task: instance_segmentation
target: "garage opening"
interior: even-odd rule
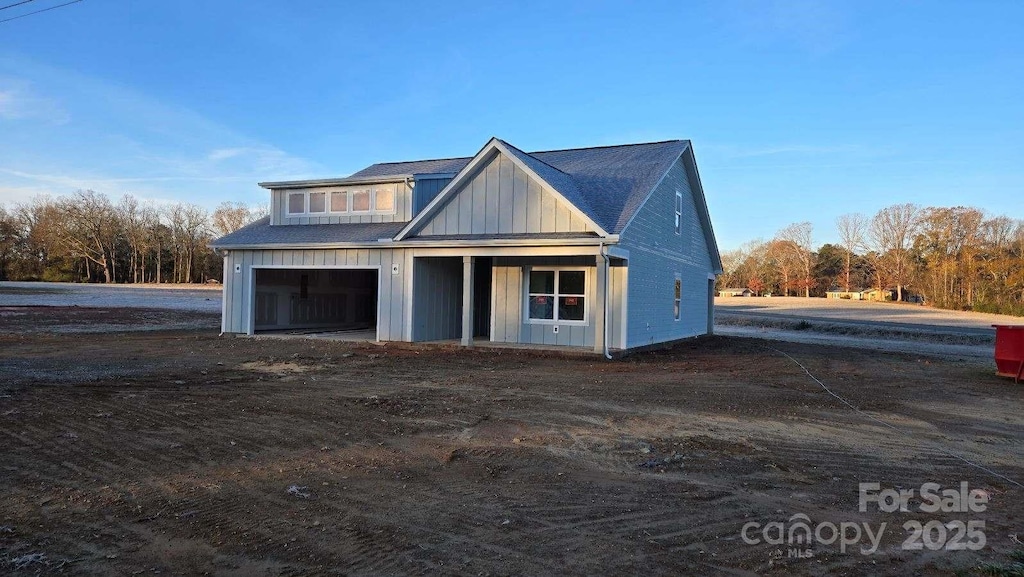
[[[378,290],[378,271],[374,269],[254,269],[254,299],[253,324],[254,332],[279,332],[295,334],[336,333],[372,340],[376,339]]]

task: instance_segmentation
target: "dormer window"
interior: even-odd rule
[[[331,212],[343,213],[348,211],[348,191],[335,191],[331,193],[330,208]]]
[[[288,214],[301,214],[305,212],[305,193],[299,192],[288,193]]]
[[[320,189],[287,191],[286,214],[293,217],[306,216],[385,214],[395,214],[398,201],[396,187],[392,185],[381,185],[370,188],[331,190]]]
[[[377,188],[375,191],[375,205],[374,207],[377,212],[384,213],[394,212],[395,208],[395,192],[393,187],[389,188]]]
[[[311,192],[309,195],[309,213],[314,213],[321,214],[326,212],[326,192]]]
[[[352,202],[351,210],[354,212],[368,212],[370,209],[370,190],[356,190],[351,192]]]

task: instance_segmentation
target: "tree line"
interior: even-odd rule
[[[135,283],[199,283],[222,279],[222,258],[207,246],[215,238],[231,232],[265,215],[265,209],[253,210],[240,203],[223,203],[211,212],[197,205],[183,202],[163,205],[141,201],[128,193],[115,202],[105,195],[89,190],[82,190],[73,194],[54,198],[41,195],[28,202],[9,206],[0,205],[0,280],[37,280],[71,282]]]
[[[829,290],[855,291],[874,288],[892,292],[893,301],[921,300],[936,307],[1024,315],[1024,222],[1004,216],[993,216],[973,207],[922,207],[912,204],[898,204],[879,210],[875,215],[849,214],[840,216],[835,223],[839,243],[813,247],[813,227],[808,221],[783,227],[772,239],[750,241],[738,249],[723,253],[724,274],[718,280],[718,288],[748,288],[755,294],[822,296]]]

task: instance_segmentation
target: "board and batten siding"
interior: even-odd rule
[[[451,182],[452,178],[418,178],[415,182],[415,186],[413,190],[413,201],[412,218],[418,214]]]
[[[551,257],[539,259],[523,259],[503,258],[495,259],[492,271],[492,341],[497,342],[585,347],[593,347],[600,305],[597,301],[597,272],[593,257]],[[587,283],[585,297],[588,301],[588,316],[586,325],[559,324],[559,333],[554,333],[552,323],[530,323],[526,317],[526,274],[532,267],[555,267],[582,268],[587,271]],[[609,348],[621,348],[621,334],[623,318],[622,297],[625,291],[626,267],[611,267],[609,312]]]
[[[429,220],[420,226],[417,236],[487,234],[589,232],[589,226],[571,206],[544,184],[532,178],[505,155],[498,153],[480,167],[470,180],[460,185]]]
[[[412,341],[429,341],[459,339],[462,332],[463,264],[461,258],[441,257],[415,257],[414,262],[413,315]]]
[[[232,250],[225,258],[225,276],[223,297],[224,333],[247,333],[253,309],[252,296],[253,267],[270,266],[281,268],[333,268],[379,268],[379,293],[378,338],[383,341],[403,341],[403,324],[406,302],[405,296],[406,271],[406,249],[311,249],[307,250]],[[394,263],[398,265],[398,274],[393,274],[392,267]],[[241,267],[235,272],[236,264]]]
[[[396,222],[405,222],[412,219],[412,189],[404,183],[389,183],[385,184],[375,184],[284,189],[271,190],[271,224],[278,225],[328,224]],[[345,214],[289,215],[287,211],[288,194],[299,192],[328,192],[328,207],[329,205],[329,193],[335,191],[344,191],[365,190],[386,187],[395,190],[395,212],[391,214]]]
[[[677,159],[665,177],[620,236],[620,245],[629,251],[627,346],[631,348],[706,334],[708,330],[708,283],[713,267],[691,187],[689,174],[681,159]],[[682,277],[681,319],[674,321],[674,284],[677,272]],[[675,199],[677,190],[682,193],[682,230],[680,236],[675,233]]]

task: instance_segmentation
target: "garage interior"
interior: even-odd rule
[[[254,331],[258,333],[276,332],[290,334],[307,334],[333,332],[341,332],[376,340],[378,289],[377,269],[254,269]]]

